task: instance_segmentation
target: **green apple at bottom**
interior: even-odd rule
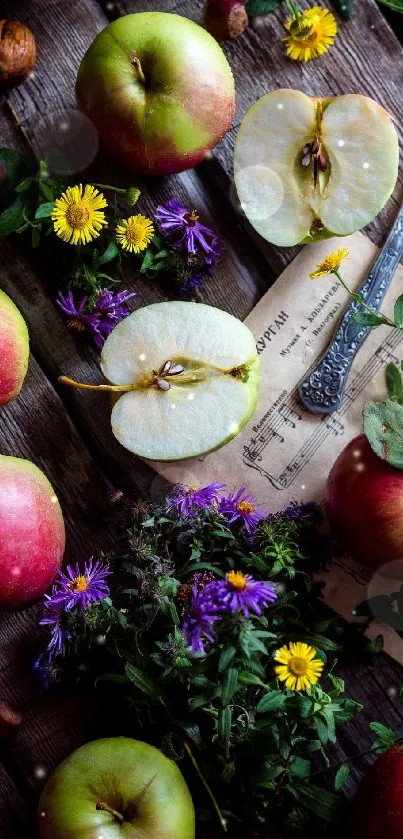
[[[195,839],[195,818],[193,805],[189,790],[177,765],[156,748],[140,741],[120,737],[96,740],[81,747],[68,757],[55,771],[48,781],[40,799],[38,815],[40,839]]]

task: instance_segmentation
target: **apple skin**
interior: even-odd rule
[[[17,396],[22,387],[28,367],[29,351],[29,338],[27,326],[18,309],[10,298],[0,289],[0,406],[7,404]]]
[[[0,455],[0,609],[8,610],[27,605],[42,596],[51,583],[62,561],[65,544],[65,530],[62,512],[53,488],[41,470],[29,461],[19,458]]]
[[[327,481],[326,496],[328,516],[335,534],[344,549],[354,558],[373,571],[403,579],[403,472],[391,466],[376,455],[371,448],[366,436],[362,434],[351,441],[343,450],[333,465]]]
[[[46,784],[39,803],[38,816],[40,839],[101,839],[151,839],[195,839],[195,814],[189,790],[181,773],[176,764],[151,745],[132,739],[117,737],[93,741],[81,747],[68,757],[55,771]],[[107,811],[96,809],[96,805],[102,802],[123,815],[125,821],[120,821]]]
[[[351,817],[351,839],[359,837],[363,839],[379,839],[383,837],[387,839],[403,839],[403,746],[398,745],[392,747],[380,756],[364,775],[352,804]]]
[[[96,127],[101,144],[123,163],[135,171],[147,174],[162,175],[180,172],[198,164],[230,128],[235,112],[235,92],[232,72],[222,49],[211,35],[195,23],[179,15],[161,12],[143,12],[122,17],[108,25],[97,37],[83,58],[77,78],[76,93],[79,106]]]

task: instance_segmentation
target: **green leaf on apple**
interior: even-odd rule
[[[364,431],[373,451],[381,458],[396,468],[403,469],[403,405],[392,401],[374,402],[367,405],[364,409]]]

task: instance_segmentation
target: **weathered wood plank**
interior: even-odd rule
[[[403,49],[374,0],[355,0],[355,17],[347,23],[339,22],[339,34],[334,45],[325,56],[303,65],[286,59],[282,38],[284,33],[282,25],[289,15],[283,7],[270,15],[254,19],[251,26],[236,40],[224,43],[223,47],[234,73],[237,96],[237,112],[234,126],[214,151],[212,159],[205,162],[201,168],[201,173],[210,184],[216,182],[221,189],[223,198],[236,202],[232,172],[233,148],[238,126],[246,111],[257,98],[278,87],[286,87],[300,89],[310,95],[332,96],[350,92],[368,95],[379,101],[394,117],[401,140],[403,136],[403,98],[401,94],[403,78]],[[397,207],[403,197],[403,170],[393,197],[382,213],[365,231],[375,243],[380,244],[397,211]],[[278,274],[289,263],[296,253],[295,249],[270,248],[257,236],[253,235],[254,240],[261,246],[270,266]],[[204,0],[168,0],[163,10],[185,15],[201,23]],[[162,10],[158,0],[118,0],[114,5],[121,14],[148,10]],[[244,220],[244,229],[252,235],[250,225]],[[312,5],[302,1],[301,6]]]
[[[27,806],[11,779],[0,765],[0,835],[1,839],[25,839],[29,834],[27,831],[32,823],[32,815],[29,811]]]

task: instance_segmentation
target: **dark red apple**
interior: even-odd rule
[[[354,800],[352,804],[351,829],[351,839],[403,839],[403,745],[398,745],[392,747],[380,756],[365,774],[359,786]]]
[[[403,471],[393,467],[378,457],[373,451],[365,435],[362,434],[350,442],[341,453],[332,468],[327,481],[327,507],[329,519],[335,534],[344,549],[354,558],[372,570],[378,570],[382,573],[403,579]]]
[[[0,609],[11,609],[28,604],[42,596],[52,581],[62,561],[65,543],[65,532],[62,512],[53,488],[41,470],[31,462],[24,459],[0,455]]]

